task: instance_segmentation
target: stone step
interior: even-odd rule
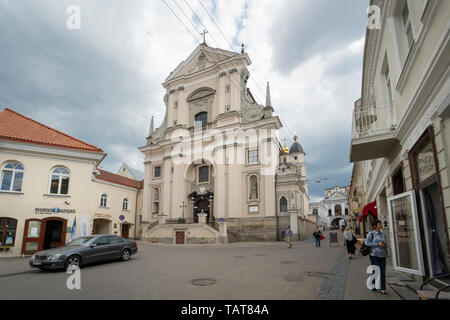
[[[418,300],[418,297],[416,293],[407,286],[405,284],[404,286],[398,285],[390,284],[391,289],[403,300]]]

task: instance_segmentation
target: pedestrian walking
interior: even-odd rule
[[[322,234],[318,227],[316,227],[313,231],[313,236],[315,240],[315,243],[316,247],[320,247],[321,238]]]
[[[290,230],[290,226],[287,226],[287,228],[285,232],[285,239],[287,247],[287,248],[291,248],[292,247],[291,238],[293,233],[291,229]]]
[[[381,220],[375,220],[372,225],[374,228],[367,236],[365,241],[365,245],[371,247],[371,251],[369,255],[370,259],[372,265],[378,266],[380,270],[380,277],[381,283],[378,292],[387,296],[385,280],[386,276],[386,267],[387,245],[387,238],[385,234],[381,231],[383,227]]]
[[[345,244],[349,258],[350,260],[352,257],[352,255],[355,255],[355,248],[356,238],[351,229],[350,226],[347,226],[344,233]]]

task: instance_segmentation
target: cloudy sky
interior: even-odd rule
[[[143,171],[143,156],[136,148],[145,144],[151,115],[155,115],[156,128],[164,118],[163,89],[161,84],[171,71],[195,49],[201,39],[197,31],[208,30],[206,38],[208,45],[238,52],[242,42],[254,63],[249,67],[251,75],[249,86],[260,104],[265,102],[265,85],[268,80],[271,86],[272,103],[284,126],[280,134],[289,144],[295,131],[306,153],[307,171],[310,182],[310,196],[313,201],[321,198],[325,187],[350,184],[351,168],[349,160],[352,108],[361,91],[362,56],[368,0],[135,0],[131,1],[115,0],[0,0],[0,108],[8,107],[29,117],[102,148],[108,155],[101,165],[106,170],[116,172],[123,161]],[[70,5],[77,5],[81,11],[81,29],[67,29],[67,21],[70,15],[67,10]],[[313,178],[329,178],[318,183]]]

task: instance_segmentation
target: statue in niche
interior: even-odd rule
[[[203,51],[199,57],[197,64],[199,70],[201,70],[205,68],[206,64],[206,56]]]

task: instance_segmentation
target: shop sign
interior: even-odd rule
[[[424,181],[431,176],[436,173],[433,150],[431,142],[430,142],[418,153],[417,157],[417,161],[419,181],[422,182]]]
[[[35,208],[35,214],[46,214],[65,213],[76,213],[75,209],[69,209],[51,208]]]

